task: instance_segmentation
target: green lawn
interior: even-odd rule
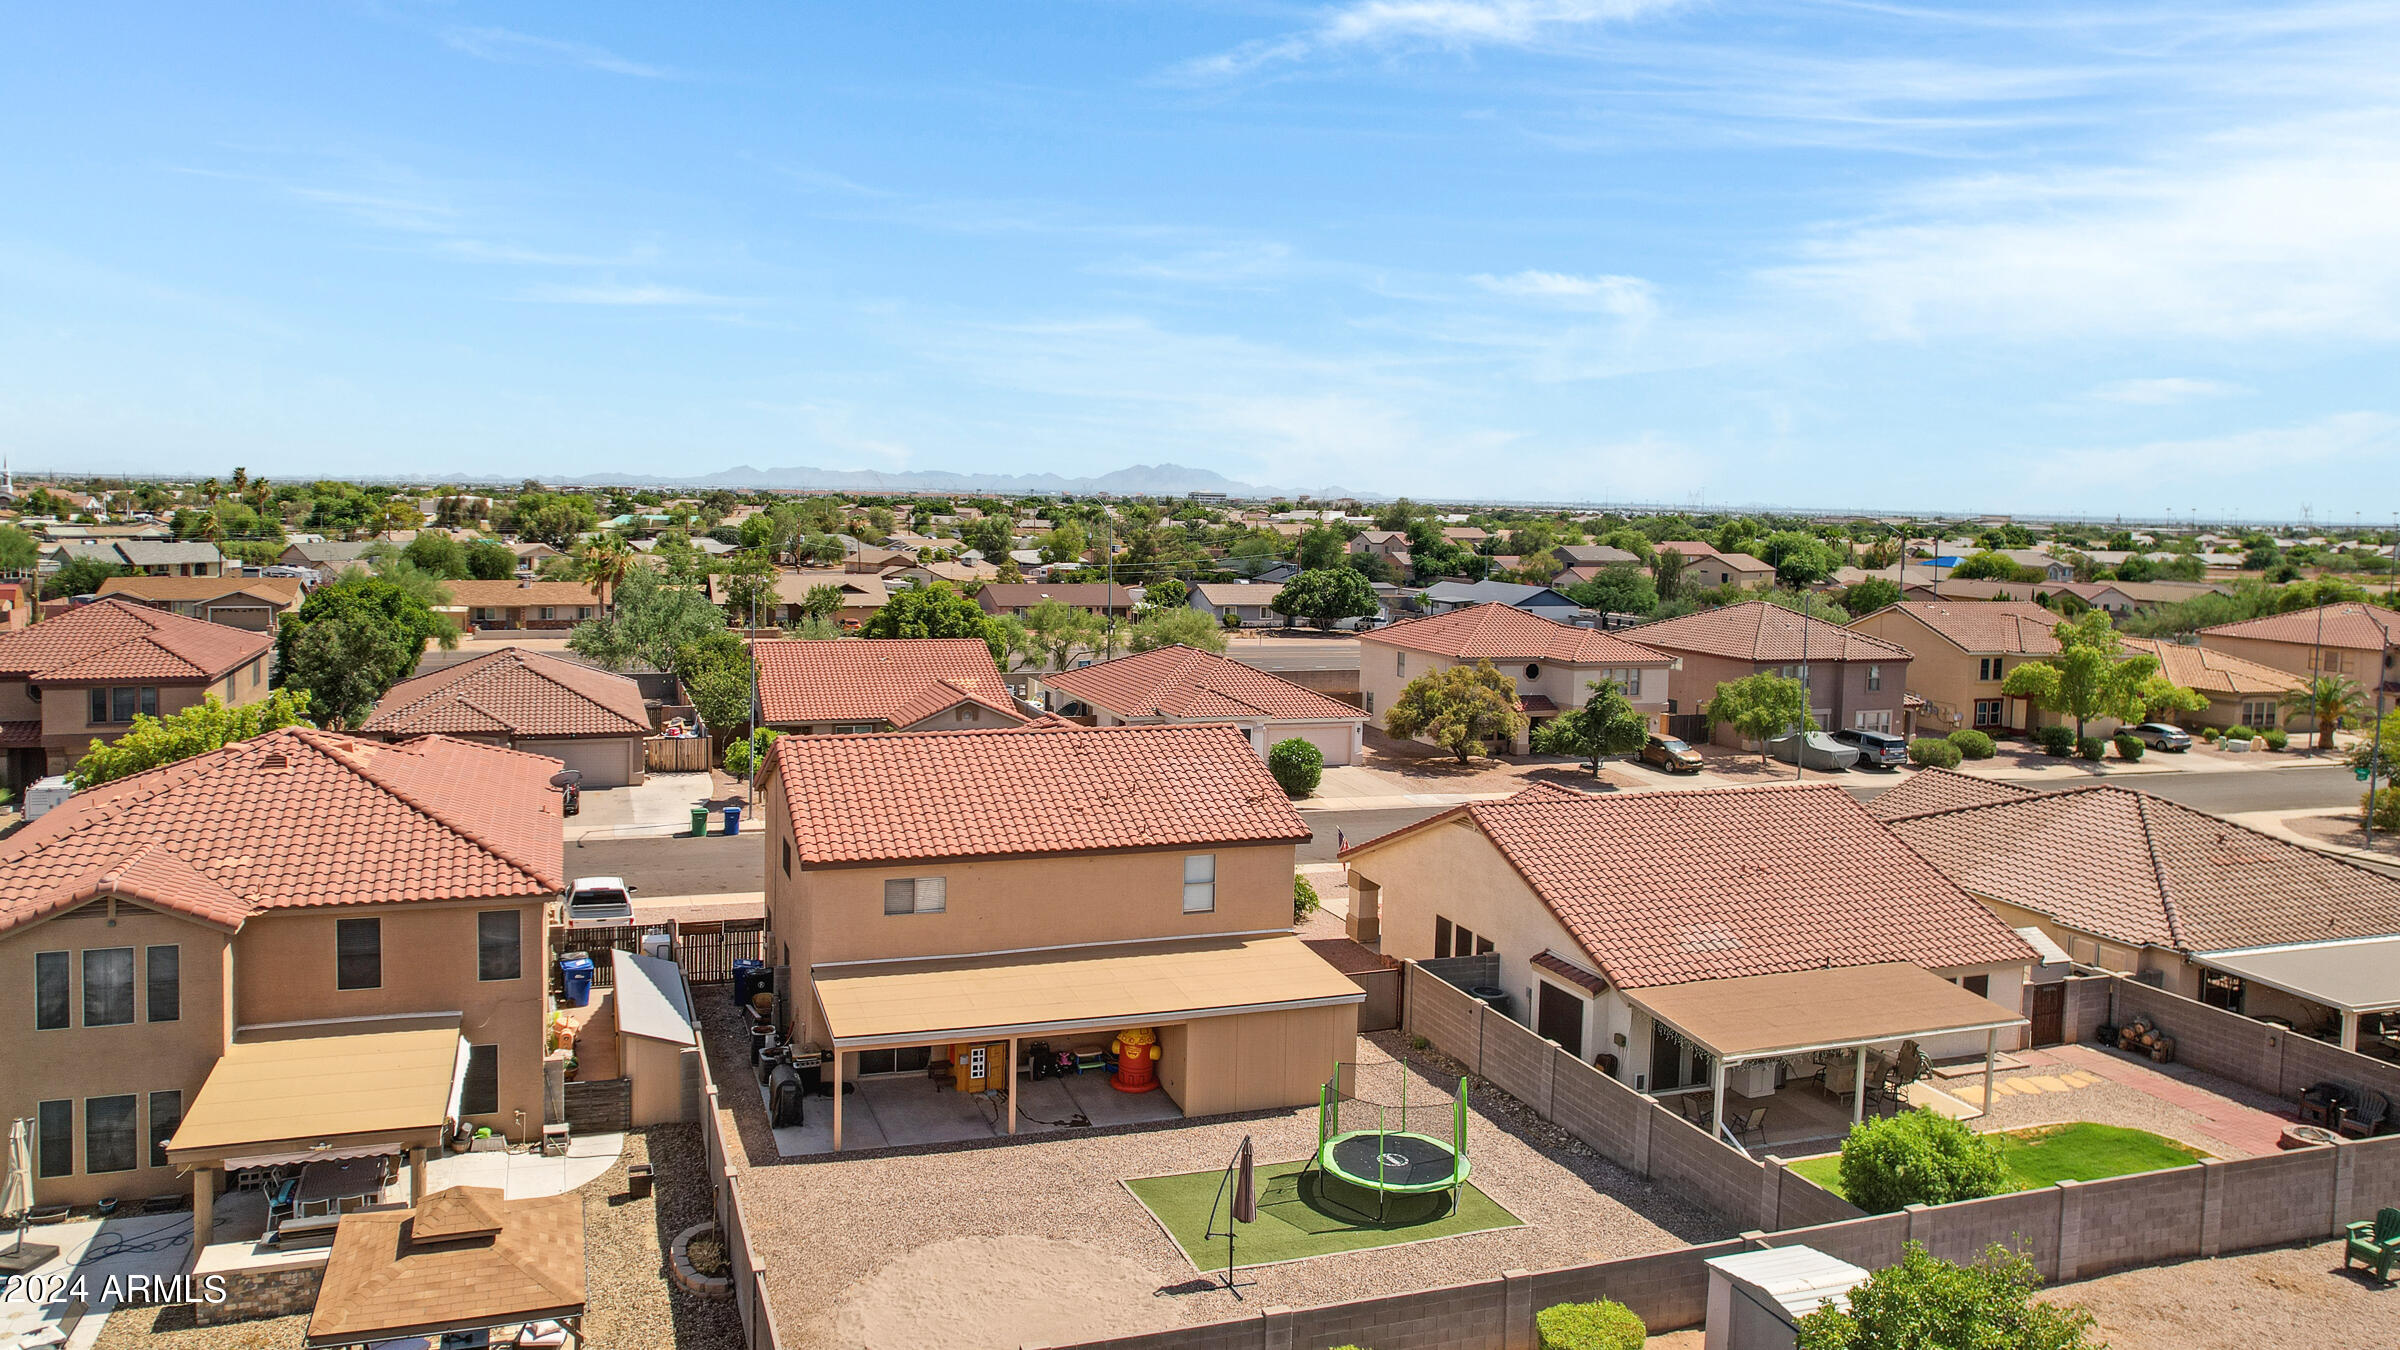
[[[2081,1123],[2002,1133],[1995,1137],[2019,1190],[2038,1188],[2063,1180],[2089,1181],[2192,1164],[2204,1154],[2143,1130],[2090,1123]],[[1838,1153],[1792,1162],[1791,1169],[1835,1194],[1841,1194]]]
[[[1463,1189],[1456,1212],[1411,1222],[1399,1217],[1385,1227],[1338,1210],[1325,1210],[1311,1204],[1317,1178],[1310,1176],[1308,1199],[1300,1194],[1301,1161],[1257,1166],[1258,1216],[1256,1223],[1236,1225],[1235,1261],[1244,1265],[1292,1260],[1521,1225],[1521,1221],[1471,1184]],[[1211,1171],[1127,1181],[1128,1190],[1156,1217],[1201,1272],[1220,1271],[1227,1265],[1224,1237],[1204,1238],[1223,1172]],[[1415,1204],[1410,1218],[1441,1211],[1434,1197],[1394,1197],[1395,1215],[1404,1204]]]

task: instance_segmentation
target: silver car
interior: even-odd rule
[[[2135,725],[2127,729],[2127,733],[2141,741],[2150,748],[2170,752],[2183,752],[2191,748],[2192,738],[2186,731],[2174,725],[2154,722]]]

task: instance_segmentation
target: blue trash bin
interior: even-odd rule
[[[725,834],[731,836],[740,834],[741,810],[740,806],[728,805],[724,810]]]
[[[771,977],[766,974],[765,962],[754,959],[736,959],[732,964],[734,1000],[737,1007],[746,1007],[755,993],[771,988]]]
[[[579,1007],[588,1006],[593,981],[594,963],[588,956],[569,956],[559,962],[567,1005]]]

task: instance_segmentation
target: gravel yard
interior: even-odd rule
[[[678,1347],[682,1350],[707,1350],[741,1343],[740,1323],[731,1301],[699,1299],[676,1288],[665,1274],[664,1248],[678,1230],[709,1218],[711,1203],[697,1125],[657,1126],[630,1134],[614,1168],[584,1187],[588,1311],[585,1327],[593,1345],[604,1347]],[[123,1310],[111,1316],[96,1346],[103,1350],[296,1350],[305,1343],[306,1314],[210,1327],[195,1326],[187,1308],[171,1306]],[[627,1193],[627,1167],[650,1160],[660,1177],[650,1199],[635,1199]]]
[[[964,1239],[1036,1240],[1060,1279],[1073,1281],[1079,1259],[1094,1277],[1131,1265],[1143,1272],[1154,1295],[1147,1303],[1113,1304],[1122,1331],[1219,1318],[1274,1304],[1304,1305],[1433,1286],[1516,1267],[1537,1268],[1647,1252],[1731,1235],[1727,1225],[1689,1202],[1606,1161],[1488,1089],[1474,1096],[1469,1140],[1476,1184],[1526,1222],[1525,1227],[1245,1270],[1256,1282],[1239,1302],[1201,1277],[1120,1184],[1121,1180],[1220,1167],[1246,1133],[1263,1161],[1304,1158],[1316,1142],[1314,1108],[1104,1134],[1076,1134],[930,1152],[791,1164],[754,1163],[744,1180],[787,1341],[801,1347],[908,1345],[906,1339],[877,1340],[864,1305],[898,1273],[922,1269],[924,1249]],[[948,1302],[997,1310],[1022,1293],[1025,1272],[951,1262],[942,1290]],[[1022,1330],[994,1316],[946,1346],[1016,1346]],[[1402,1047],[1395,1036],[1379,1033],[1360,1042],[1361,1060],[1384,1059]],[[759,1114],[754,1093],[727,1092],[745,1126]],[[1430,1085],[1445,1068],[1429,1056],[1422,1058]]]
[[[2400,1284],[2382,1285],[2367,1274],[2342,1272],[2342,1246],[2337,1240],[2298,1248],[2277,1248],[2203,1261],[2138,1269],[2045,1291],[2050,1301],[2080,1303],[2098,1318],[2098,1338],[2116,1350],[2245,1350],[2298,1344],[2365,1347],[2394,1345],[2395,1310],[2400,1308]]]

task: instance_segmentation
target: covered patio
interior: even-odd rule
[[[1623,992],[1665,1034],[1709,1058],[1706,1086],[1652,1093],[1699,1126],[1742,1148],[1835,1138],[1866,1117],[1872,1104],[1895,1111],[1906,1086],[1931,1068],[1919,1042],[1983,1033],[1984,1100],[1989,1100],[2000,1031],[2026,1024],[2027,1018],[1912,964],[1883,963],[1701,981]]]
[[[583,1198],[572,1194],[509,1201],[493,1188],[455,1187],[434,1194],[408,1209],[361,1212],[344,1221],[322,1277],[306,1340],[309,1350],[372,1345],[413,1337],[435,1342],[448,1335],[533,1326],[535,1339],[518,1343],[581,1347],[586,1288]]]
[[[842,1082],[866,1055],[918,1051],[929,1073],[859,1079],[858,1093],[881,1144],[946,1142],[1019,1133],[1027,1125],[1112,1124],[1242,1108],[1226,1076],[1245,1074],[1267,1083],[1321,1079],[1329,1064],[1315,1065],[1305,1037],[1277,1036],[1260,1016],[1357,1005],[1365,994],[1293,936],[1278,934],[1082,947],[980,957],[824,965],[813,970],[818,1025],[831,1046],[828,1144],[837,1153],[850,1142]],[[1142,1076],[1155,1075],[1155,1089],[1122,1093],[1097,1069],[1033,1082],[1022,1070],[1030,1043],[1045,1042],[1056,1053],[1103,1047],[1123,1031],[1156,1033]],[[1355,1035],[1355,1016],[1337,1029],[1345,1043]]]
[[[2400,1062],[2400,936],[2203,953],[2191,958],[2210,973],[2204,981],[2204,1000],[2264,1020],[2278,1021],[2305,1034],[2325,1036],[2339,1046],[2388,1061]]]

